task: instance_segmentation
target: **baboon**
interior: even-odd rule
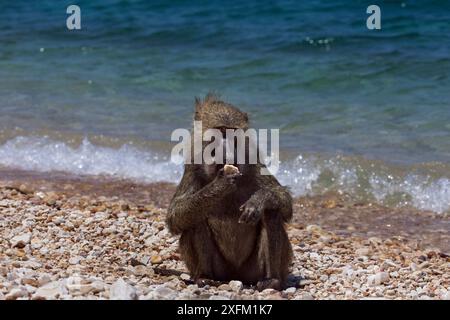
[[[288,273],[288,268],[292,260],[292,250],[284,225],[292,216],[292,198],[287,188],[281,186],[273,175],[260,175],[262,164],[259,160],[257,164],[235,164],[239,169],[240,175],[224,175],[223,164],[185,164],[183,177],[170,204],[166,222],[171,234],[181,234],[179,245],[180,254],[190,272],[191,278],[200,285],[225,281],[239,280],[248,285],[255,285],[258,290],[269,288],[280,290],[284,286]],[[248,129],[248,115],[237,108],[220,100],[217,96],[209,94],[202,100],[196,98],[194,121],[202,121],[203,131],[209,128],[224,129]]]

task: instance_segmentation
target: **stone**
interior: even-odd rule
[[[209,297],[209,300],[230,300],[230,298],[220,295],[213,295]]]
[[[22,297],[28,297],[28,292],[25,290],[21,288],[13,288],[9,293],[5,295],[5,300],[15,300]]]
[[[41,287],[37,289],[32,298],[35,299],[39,299],[50,300],[57,299],[63,296],[64,295],[68,294],[68,292],[63,281],[59,280],[60,281],[55,281],[48,283]]]
[[[301,286],[305,286],[313,283],[313,281],[311,280],[306,279],[302,279],[299,281],[299,285]]]
[[[306,227],[306,231],[308,231],[310,233],[315,233],[319,234],[323,233],[323,232],[322,228],[316,225],[309,225]]]
[[[237,280],[233,280],[229,282],[229,285],[231,289],[235,292],[238,292],[242,290],[243,288],[243,283],[240,281]]]
[[[294,294],[296,292],[296,288],[294,287],[290,287],[285,290],[284,291],[285,293],[290,294]]]
[[[368,285],[373,286],[377,286],[389,281],[390,278],[388,273],[386,272],[381,272],[377,273],[368,277]]]
[[[445,300],[450,300],[450,290],[447,290],[447,292],[443,294],[442,299]]]
[[[0,207],[4,207],[5,208],[9,207],[9,202],[5,200],[0,200]]]
[[[302,300],[314,300],[314,299],[313,295],[308,292],[306,292],[302,294],[300,298]]]
[[[39,283],[37,279],[25,277],[21,279],[21,283],[24,285],[29,285],[35,287],[39,287]]]
[[[279,292],[275,292],[277,293],[274,293],[270,295],[267,296],[267,299],[270,300],[284,300],[280,293]]]
[[[38,286],[42,286],[52,281],[51,280],[51,279],[49,275],[45,274],[38,276]]]
[[[136,300],[137,298],[136,289],[132,286],[127,283],[121,278],[120,278],[110,286],[110,299],[113,300]]]
[[[100,281],[101,280],[96,280],[90,284],[90,286],[92,289],[92,293],[98,293],[104,291],[106,286],[105,286],[104,282]]]
[[[39,195],[47,205],[51,206],[55,205],[58,199],[57,193],[51,192],[46,195]]]
[[[320,260],[320,256],[319,254],[315,252],[311,252],[309,255],[310,258],[316,260]]]
[[[62,217],[56,217],[52,220],[56,225],[60,225],[64,223],[65,223],[65,219]]]
[[[189,274],[183,273],[180,275],[180,278],[183,280],[189,280],[190,278]]]
[[[346,290],[344,295],[345,299],[353,299],[353,291],[348,289],[349,290]]]
[[[172,289],[165,285],[159,285],[150,290],[146,296],[140,298],[140,300],[170,300],[175,299],[178,295],[177,291]]]
[[[24,184],[21,184],[18,189],[21,193],[29,195],[33,194],[34,192],[30,187]]]
[[[148,274],[148,268],[146,266],[140,265],[136,265],[138,266],[132,267],[132,273],[137,276],[144,276]]]
[[[356,255],[359,256],[369,256],[371,252],[370,248],[364,247],[357,249],[355,252]]]
[[[158,264],[162,263],[162,259],[161,256],[157,255],[153,255],[155,256],[152,256],[150,260],[151,264]]]
[[[222,284],[216,289],[226,291],[231,291],[231,287],[227,284]]]
[[[85,295],[89,293],[92,289],[90,285],[85,283],[84,282],[82,278],[78,276],[72,276],[66,279],[66,286],[68,290],[71,295]]]
[[[277,293],[277,290],[270,288],[268,288],[261,291],[262,296],[263,295],[269,295]]]
[[[71,257],[69,260],[69,264],[73,265],[77,265],[81,263],[80,262],[83,258],[79,256],[74,256],[76,257]]]
[[[5,277],[8,273],[8,268],[6,267],[0,266],[0,276],[1,276]]]
[[[10,241],[11,247],[15,248],[15,247],[19,248],[23,248],[28,244],[30,243],[31,237],[31,233],[26,233],[24,234],[18,235],[10,239]]]

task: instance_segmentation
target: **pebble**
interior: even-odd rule
[[[156,256],[152,256],[150,260],[151,263],[154,264],[158,264],[162,263],[162,258],[158,255],[154,255]]]
[[[5,300],[16,300],[17,298],[26,297],[28,296],[28,292],[25,290],[21,288],[13,288],[9,293],[4,296]]]
[[[34,287],[38,287],[39,285],[39,283],[37,279],[25,277],[21,279],[21,283],[24,285],[29,285]]]
[[[450,300],[450,290],[446,290],[448,291],[444,294],[443,295],[443,300]]]
[[[362,248],[360,248],[355,251],[355,252],[357,256],[369,256],[371,251],[370,248],[364,247]]]
[[[288,294],[292,294],[296,292],[296,288],[294,287],[290,287],[285,290],[283,291]]]
[[[233,280],[229,282],[229,286],[234,292],[238,292],[242,290],[243,288],[243,283],[241,281]]]
[[[318,253],[314,252],[313,252],[311,253],[310,253],[309,257],[312,259],[316,260],[320,260],[320,255]]]
[[[183,273],[180,275],[180,278],[183,280],[189,280],[190,278],[189,274]]]
[[[209,300],[229,300],[231,299],[225,296],[219,295],[213,295],[209,297]]]
[[[104,282],[100,281],[101,280],[96,280],[90,284],[90,286],[92,289],[92,293],[97,293],[101,292],[105,290],[105,286]]]
[[[70,263],[68,264],[74,265],[78,265],[83,258],[79,256],[75,256],[77,257],[71,257],[68,262]]]
[[[165,285],[160,285],[155,288],[151,290],[150,291],[146,296],[142,297],[139,298],[142,300],[170,300],[175,299],[178,295],[176,291],[172,289]]]
[[[68,292],[63,282],[64,281],[53,281],[37,289],[35,293],[33,295],[33,299],[38,299],[51,300],[59,298],[68,293]]]
[[[301,299],[302,300],[314,300],[314,297],[312,296],[313,295],[307,292],[303,293],[302,292]]]
[[[28,194],[29,195],[34,193],[34,191],[28,186],[24,184],[21,184],[19,187],[19,191],[25,194]]]
[[[218,290],[229,291],[231,291],[231,288],[229,284],[220,284],[222,285],[218,286]]]
[[[51,279],[49,275],[45,274],[39,276],[37,282],[38,280],[38,286],[42,286],[52,281],[51,280]]]
[[[368,277],[368,285],[373,286],[377,286],[389,281],[390,278],[388,273],[386,272],[379,272],[379,273],[372,275]]]
[[[31,237],[31,233],[26,233],[24,234],[18,235],[13,237],[10,241],[11,247],[16,248],[14,247],[20,248],[24,248],[29,242],[30,244]]]
[[[313,233],[322,234],[323,232],[323,231],[321,227],[316,225],[309,225],[306,227],[306,231],[311,232],[309,233]]]
[[[110,286],[110,294],[109,298],[112,300],[136,300],[137,298],[136,289],[132,286],[127,283],[121,278],[120,278]]]

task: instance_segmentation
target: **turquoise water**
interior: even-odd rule
[[[281,128],[281,145],[287,158],[280,177],[299,194],[322,192],[331,188],[369,195],[379,201],[399,195],[398,204],[406,203],[440,212],[450,208],[450,54],[450,1],[378,1],[382,14],[382,30],[372,31],[366,29],[366,1],[112,1],[77,1],[82,13],[82,31],[68,31],[65,26],[66,8],[72,1],[33,1],[17,0],[13,2],[2,1],[0,8],[0,165],[47,171],[55,170],[109,174],[139,179],[139,172],[148,179],[177,181],[180,171],[166,161],[167,151],[153,146],[168,143],[172,129],[190,126],[194,96],[206,94],[210,90],[220,92],[223,98],[249,112],[256,127]]]

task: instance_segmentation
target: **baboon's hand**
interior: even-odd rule
[[[217,175],[212,184],[213,189],[212,194],[215,197],[222,197],[232,192],[236,191],[237,188],[236,183],[236,179],[241,175],[237,174],[225,174],[224,170],[222,169],[217,172]]]
[[[249,224],[253,225],[257,224],[260,220],[264,210],[263,209],[262,203],[253,197],[252,196],[249,200],[240,207],[240,210],[242,213],[240,217],[238,222],[241,223]]]
[[[225,173],[224,168],[223,168],[218,171],[218,177],[220,180],[224,180],[226,183],[231,184],[236,184],[236,181],[242,174],[238,172],[239,173],[227,174]]]

